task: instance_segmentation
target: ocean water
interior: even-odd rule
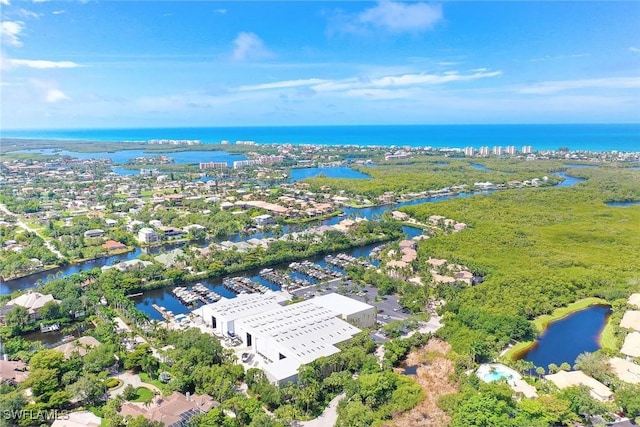
[[[503,146],[513,145],[519,149],[524,145],[530,145],[535,150],[555,150],[561,147],[567,147],[571,150],[604,151],[618,150],[635,152],[640,151],[640,124],[562,124],[538,125],[419,125],[303,126],[275,127],[225,127],[99,129],[72,130],[2,130],[2,137],[13,138],[104,141],[146,141],[152,139],[177,139],[200,140],[206,143],[217,143],[224,140],[234,142],[238,140],[250,140],[259,143],[274,143],[377,146],[445,147],[458,148],[488,146]]]

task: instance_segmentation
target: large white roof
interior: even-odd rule
[[[593,397],[599,400],[604,400],[608,399],[613,395],[610,389],[602,383],[587,375],[581,371],[561,371],[555,374],[546,375],[545,378],[553,382],[558,388],[562,389],[573,386],[584,385],[590,388],[592,397]]]
[[[202,314],[209,313],[219,318],[228,321],[250,316],[257,313],[261,313],[279,307],[277,295],[273,294],[268,295],[252,294],[239,294],[236,298],[228,299],[223,299],[215,303],[206,305],[200,308]]]
[[[313,298],[313,303],[334,311],[335,312],[341,315],[348,315],[361,312],[365,310],[373,308],[373,306],[351,298],[335,293],[330,293],[325,295]]]
[[[249,330],[253,330],[255,334],[269,337],[273,345],[291,355],[301,363],[309,363],[321,356],[328,356],[340,351],[334,344],[348,340],[361,330],[348,323],[337,318],[337,313],[319,305],[315,304],[315,300],[311,300],[278,308],[238,320],[238,324],[242,324]]]

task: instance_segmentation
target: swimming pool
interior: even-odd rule
[[[477,370],[476,374],[482,381],[487,382],[493,382],[498,381],[503,379],[510,383],[514,382],[513,381],[521,379],[521,375],[514,370],[504,365],[500,364],[483,364]]]

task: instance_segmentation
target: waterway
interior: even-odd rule
[[[20,290],[37,287],[39,283],[45,283],[53,279],[68,276],[76,273],[114,264],[118,262],[138,258],[143,250],[137,247],[134,251],[124,254],[100,258],[35,274],[22,278],[9,281],[0,281],[0,294],[8,294]],[[370,220],[379,218],[387,211],[405,206],[437,202],[462,197],[469,197],[480,194],[489,194],[496,190],[489,190],[470,193],[462,193],[425,198],[402,202],[396,204],[359,208],[346,207],[342,209],[344,216],[335,216],[314,225],[334,225],[346,218],[362,217]],[[247,240],[251,238],[258,238],[271,237],[272,233],[264,232],[258,232],[254,234],[239,233],[232,235],[213,239],[208,242],[199,242],[199,246],[205,246],[212,242],[219,242],[225,240],[236,242]],[[585,179],[570,176],[561,172],[557,174],[565,179],[557,187],[570,187]],[[337,168],[317,168],[293,169],[302,171],[313,169],[338,169],[342,172],[335,173],[350,175],[354,173],[367,177],[369,176],[346,167]],[[149,249],[150,254],[157,253],[179,247],[184,244],[170,244]],[[421,233],[421,230],[411,227],[404,227],[407,238],[412,238]],[[283,232],[286,233],[310,226],[311,224],[302,225],[283,226]],[[78,153],[86,155],[88,153]]]
[[[593,352],[600,349],[599,337],[611,313],[610,307],[603,305],[595,305],[572,314],[564,318],[551,323],[545,331],[541,334],[532,348],[522,357],[526,360],[533,362],[535,366],[547,369],[552,362],[558,366],[565,362],[573,366],[578,355],[585,352]]]
[[[606,202],[607,206],[616,207],[627,207],[636,205],[640,205],[640,201],[627,201],[619,202],[621,201],[617,201],[615,202]]]
[[[556,187],[561,188],[571,187],[580,182],[582,182],[586,180],[584,178],[580,178],[569,175],[563,172],[558,172],[557,175],[565,179],[563,181],[556,185]]]
[[[234,154],[223,151],[186,151],[166,153],[146,152],[143,150],[121,150],[113,152],[96,152],[88,153],[65,150],[45,149],[16,150],[16,153],[34,153],[48,155],[57,155],[74,157],[80,159],[94,159],[107,158],[115,163],[122,164],[139,157],[152,157],[165,156],[173,159],[176,164],[196,164],[200,162],[225,162],[231,167],[234,161],[247,160],[246,156],[239,154]],[[141,167],[147,167],[142,164]]]
[[[161,314],[153,308],[153,304],[163,307],[175,315],[180,314],[186,314],[203,304],[199,302],[195,305],[188,307],[176,298],[172,292],[172,287],[153,290],[146,292],[142,295],[133,298],[136,308],[146,313],[150,319],[154,319],[159,321],[163,320]],[[235,298],[235,294],[222,286],[223,277],[201,280],[202,284],[224,297],[229,298]],[[255,269],[238,274],[224,277],[235,277],[242,276],[250,278],[253,281],[268,287],[273,290],[279,290],[280,287],[260,277],[259,274],[260,269]],[[365,258],[372,261],[369,257],[371,252],[378,244],[374,244],[365,246],[353,248],[343,252],[348,254],[357,258]],[[294,272],[289,271],[288,267],[289,263],[285,263],[268,267],[295,278],[301,278],[315,284],[315,280],[309,278]],[[323,267],[338,271],[342,271],[334,267],[328,266],[323,255],[309,258],[309,260]],[[410,227],[405,228],[414,230],[410,231],[415,234],[417,229]]]

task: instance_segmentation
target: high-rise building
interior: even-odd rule
[[[479,154],[482,156],[489,156],[490,153],[489,148],[488,146],[482,146],[484,147],[480,147]]]
[[[526,145],[522,147],[522,153],[525,154],[531,154],[533,152],[532,147],[533,146],[527,145]]]
[[[228,164],[225,162],[200,162],[199,165],[199,170],[216,169],[223,169],[228,168]]]
[[[516,150],[515,146],[510,145],[512,146],[506,146],[506,152],[508,155],[512,155],[512,156],[516,154]]]
[[[494,146],[492,152],[493,154],[497,156],[501,156],[503,153],[503,148],[500,146]]]
[[[465,156],[471,157],[472,156],[475,154],[475,150],[474,147],[466,147],[465,146],[464,151]]]

